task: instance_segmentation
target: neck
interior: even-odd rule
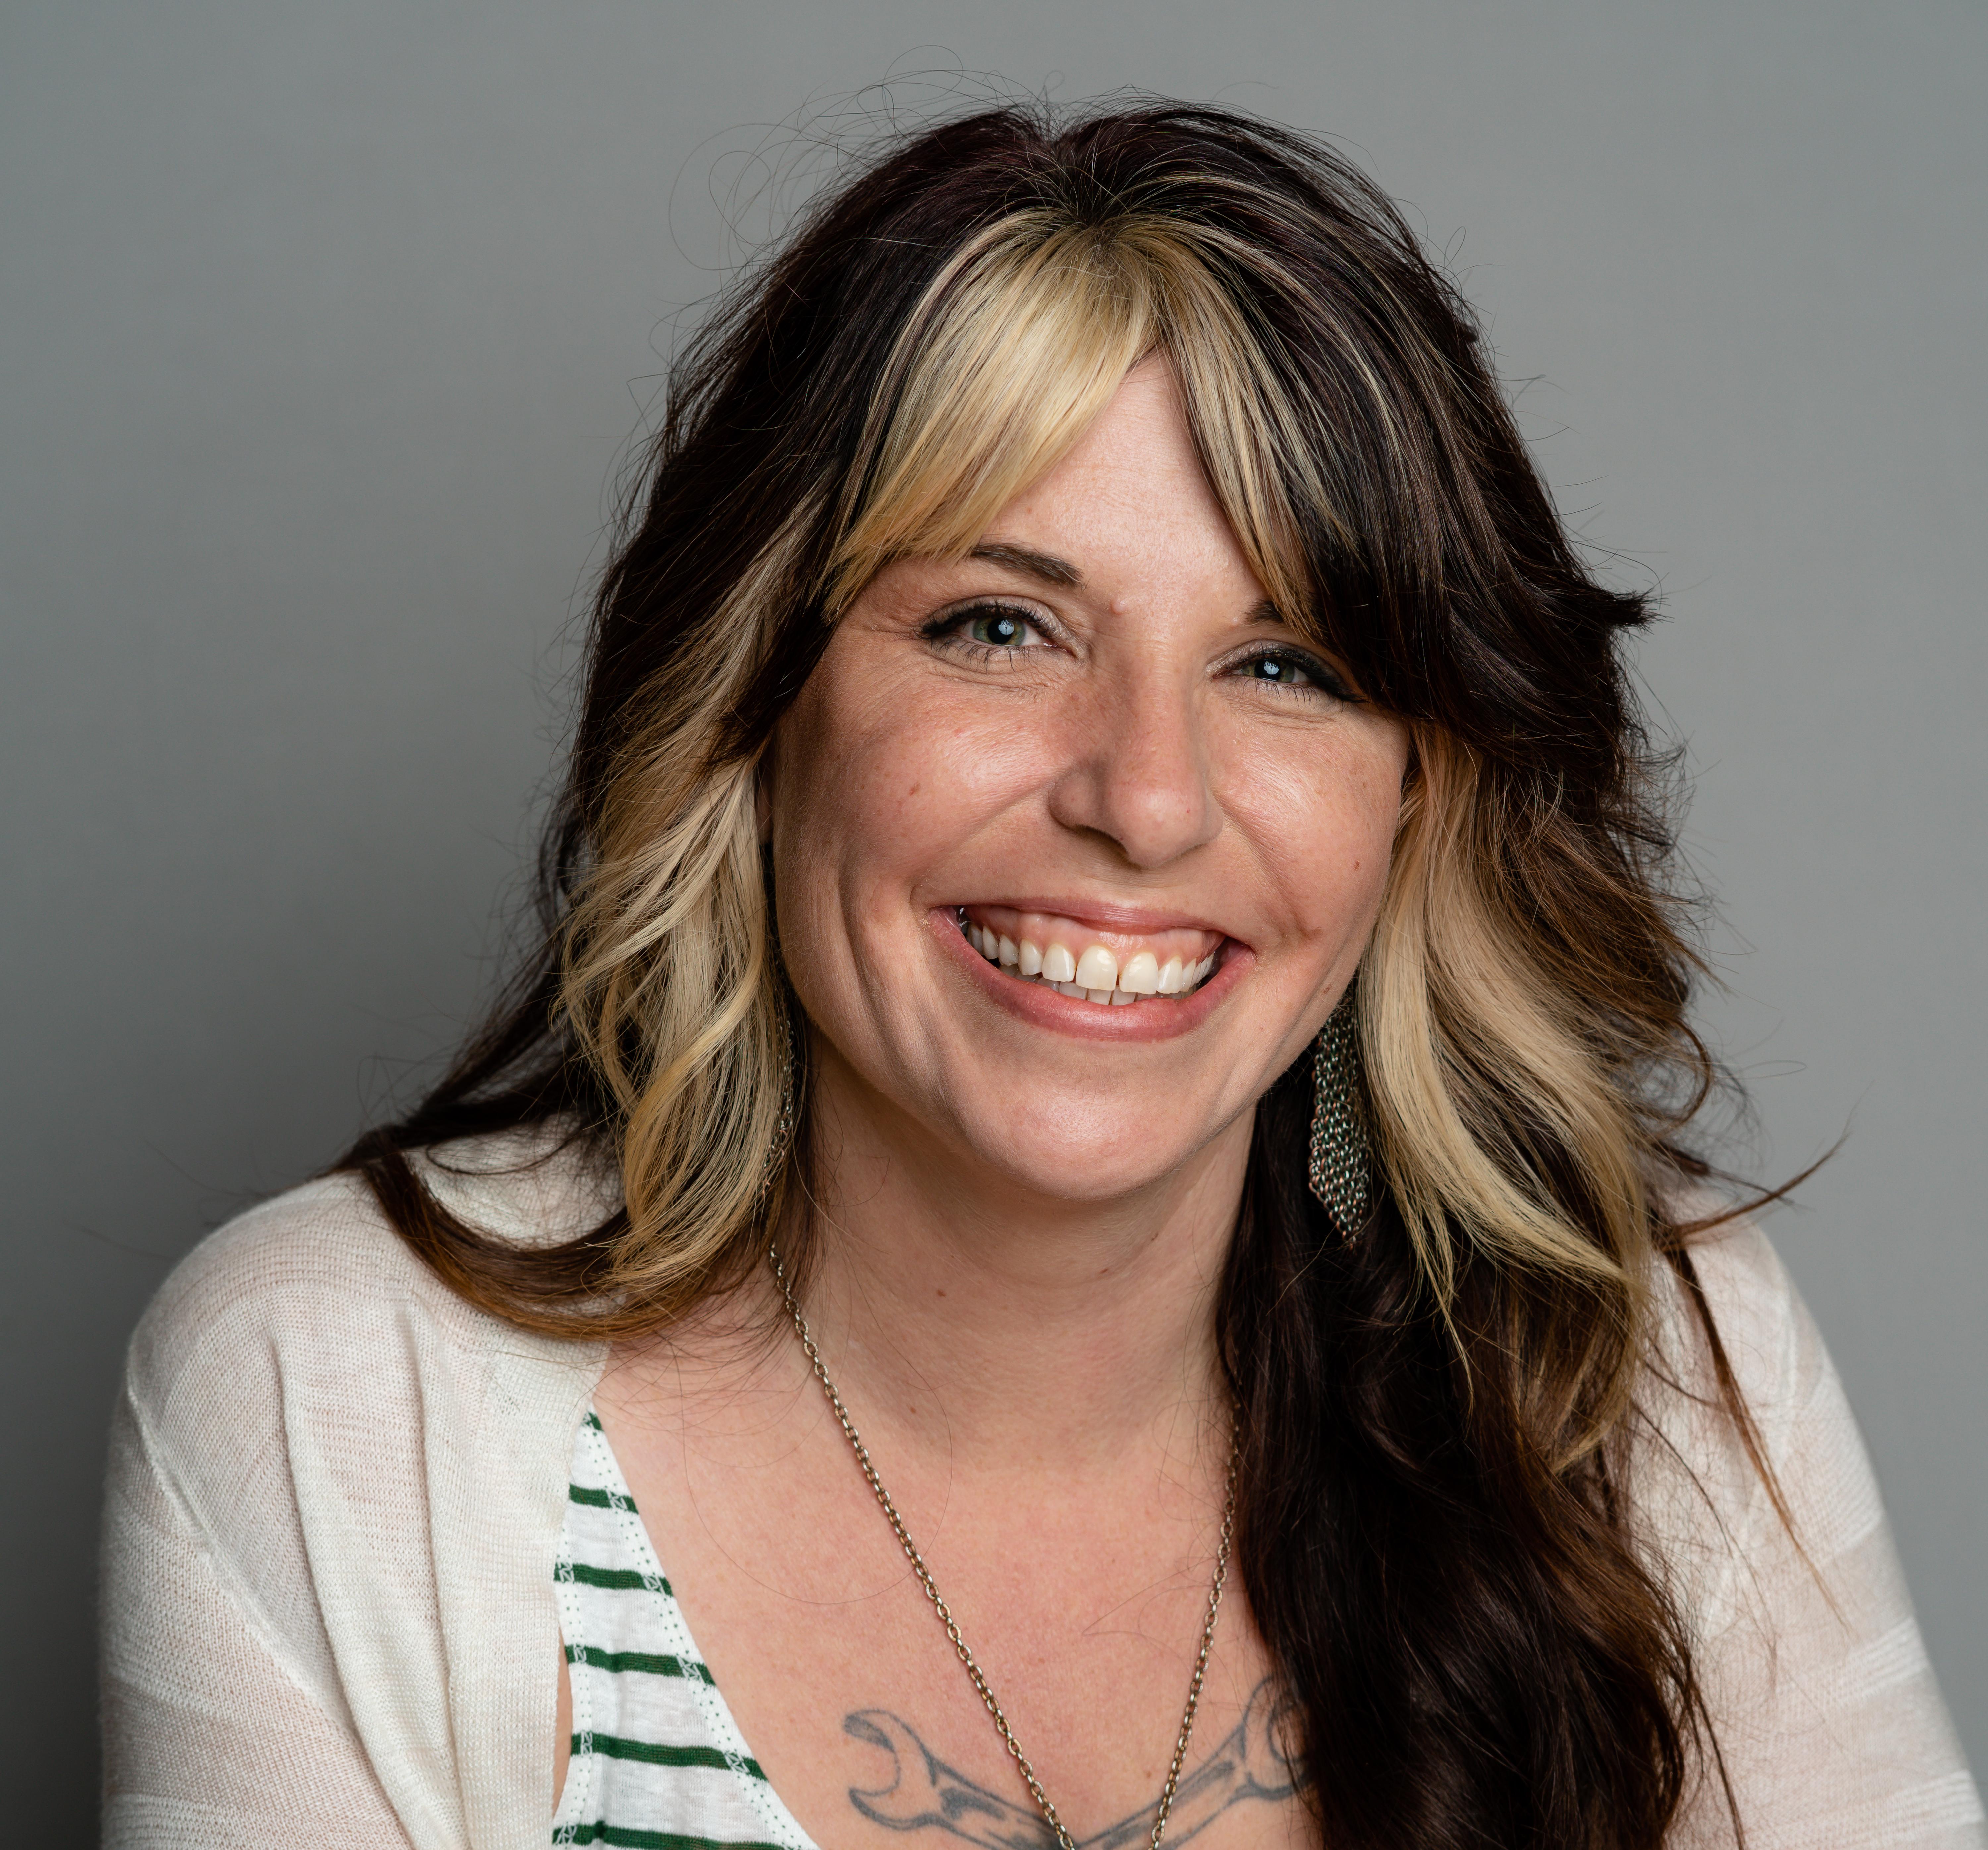
[[[1225,1129],[1185,1165],[1130,1195],[1091,1201],[1047,1196],[949,1148],[869,1097],[831,1057],[820,1075],[812,1111],[811,1266],[803,1308],[826,1364],[857,1419],[906,1442],[973,1459],[977,1469],[1107,1472],[1158,1432],[1171,1450],[1219,1431],[1225,1452],[1229,1412],[1214,1343],[1215,1299],[1240,1201],[1252,1126],[1247,1115]]]

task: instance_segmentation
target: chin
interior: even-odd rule
[[[1016,1135],[1013,1126],[1002,1126],[996,1135],[982,1139],[968,1131],[969,1141],[985,1162],[1030,1192],[1053,1200],[1094,1205],[1133,1196],[1167,1177],[1192,1155],[1199,1145],[1173,1140],[1156,1141],[1148,1127],[1093,1125],[1078,1135],[1061,1136]]]

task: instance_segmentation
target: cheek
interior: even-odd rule
[[[1364,940],[1385,888],[1408,753],[1406,728],[1391,720],[1357,713],[1327,731],[1277,734],[1257,730],[1239,742],[1231,762],[1226,809],[1249,842],[1293,936],[1337,948],[1350,934]]]
[[[892,723],[889,702],[863,698],[846,675],[837,675],[833,653],[815,673],[776,735],[773,810],[776,878],[793,868],[857,857],[898,838],[917,813],[933,783],[931,742]]]
[[[948,697],[948,689],[928,674],[897,671],[891,655],[855,638],[846,649],[831,649],[776,734],[770,808],[776,891],[814,909],[876,899],[881,888],[898,893],[946,868],[950,851],[969,842],[1038,773],[1043,749],[1033,729],[1009,711],[993,713]]]

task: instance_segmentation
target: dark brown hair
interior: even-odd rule
[[[1219,1307],[1219,1335],[1245,1434],[1238,1566],[1287,1701],[1289,1746],[1324,1842],[1352,1846],[1655,1846],[1698,1765],[1717,1768],[1683,1618],[1631,1545],[1621,1484],[1627,1434],[1660,1287],[1692,1307],[1742,1438],[1752,1433],[1693,1277],[1675,1186],[1705,1170],[1678,1145],[1713,1077],[1685,1016],[1694,965],[1668,887],[1672,848],[1617,649],[1645,604],[1598,582],[1569,540],[1515,429],[1468,308],[1371,182],[1316,142],[1225,110],[1158,104],[1069,117],[1003,107],[904,138],[815,207],[787,243],[723,303],[679,363],[626,539],[604,577],[571,773],[546,850],[544,948],[455,1067],[415,1111],[350,1152],[405,1240],[465,1297],[522,1324],[585,1335],[651,1331],[740,1273],[793,1189],[796,1155],[769,1172],[791,1016],[750,810],[753,775],[772,730],[818,660],[841,604],[888,556],[971,544],[973,512],[1053,458],[1141,351],[1170,356],[1217,494],[1283,614],[1334,648],[1374,698],[1411,724],[1416,756],[1381,922],[1358,979],[1365,1112],[1385,1186],[1359,1238],[1337,1240],[1303,1184],[1310,1092],[1301,1062],[1259,1104],[1250,1172]],[[526,1251],[479,1236],[424,1189],[407,1153],[456,1138],[537,1125],[599,1152],[619,1169],[626,1206],[583,1239]],[[1044,301],[1045,252],[1080,254],[1053,286],[1073,353],[1021,435],[960,424],[958,353]],[[916,462],[937,429],[973,455],[945,481]]]

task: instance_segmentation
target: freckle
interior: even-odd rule
[[[915,796],[918,793],[921,786],[919,783],[914,783],[908,790],[907,794],[908,798]]]
[[[935,1295],[941,1299],[945,1297],[947,1294],[943,1289],[937,1289]]]

